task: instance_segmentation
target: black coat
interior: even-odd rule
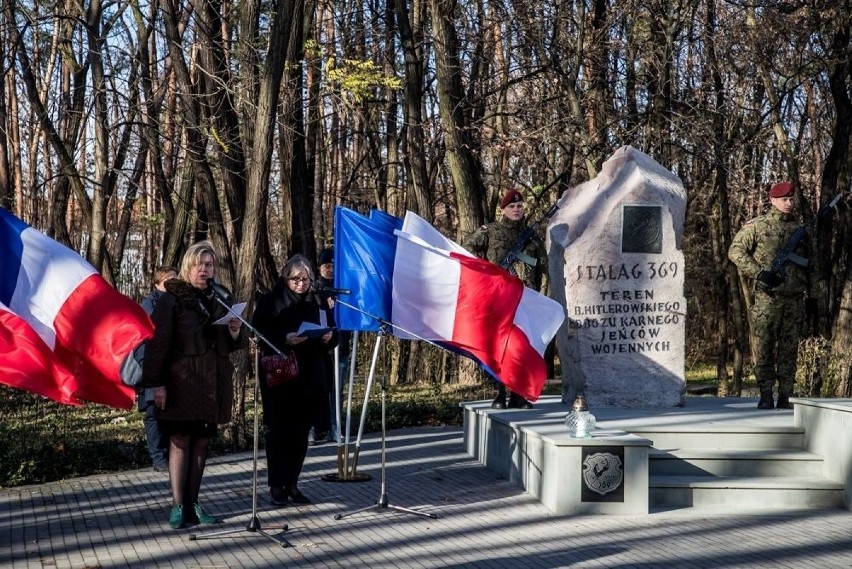
[[[282,351],[291,350],[295,353],[299,368],[299,378],[273,388],[266,387],[266,379],[261,367],[258,374],[264,399],[265,422],[273,418],[267,415],[315,408],[316,402],[321,400],[325,393],[324,379],[331,370],[327,369],[327,354],[337,345],[338,333],[334,332],[331,341],[324,343],[321,338],[310,338],[292,347],[286,343],[286,334],[297,331],[302,322],[320,323],[320,310],[325,311],[327,326],[334,327],[333,314],[315,293],[309,292],[302,295],[293,294],[282,277],[272,291],[259,299],[255,309],[252,324],[264,337]],[[261,340],[259,343],[262,357],[276,353]],[[283,404],[288,409],[280,409]]]
[[[158,411],[158,418],[170,420],[196,420],[221,424],[230,421],[233,399],[233,368],[229,354],[244,345],[242,333],[235,341],[231,336],[227,325],[212,325],[215,321],[227,314],[227,310],[207,292],[198,289],[184,281],[175,279],[165,282],[166,291],[158,301],[151,316],[155,327],[155,336],[146,344],[142,386],[147,387],[166,386],[166,408]]]
[[[339,355],[341,359],[349,356],[351,349],[351,343],[352,333],[348,331],[340,331],[338,343],[339,351]],[[334,282],[321,276],[316,279],[318,283],[325,287],[334,287]],[[323,306],[328,306],[327,301],[328,298],[334,298],[333,294],[320,292],[319,296]]]

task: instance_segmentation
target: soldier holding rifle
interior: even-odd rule
[[[760,392],[759,409],[793,409],[789,399],[793,392],[799,336],[803,320],[802,302],[808,292],[813,296],[804,303],[806,311],[815,311],[819,272],[816,259],[807,236],[807,225],[800,226],[793,215],[794,199],[794,185],[788,181],[774,185],[769,192],[771,207],[769,212],[750,221],[736,234],[728,251],[728,256],[742,274],[755,281],[754,301],[749,314],[753,339],[752,353],[755,375]],[[778,386],[777,404],[773,399],[773,388],[777,380]],[[826,213],[821,210],[817,217]]]
[[[467,237],[462,245],[473,254],[499,265],[520,278],[526,286],[537,291],[541,290],[545,283],[547,264],[545,249],[540,239],[528,230],[525,220],[525,207],[522,194],[517,189],[509,189],[501,199],[500,206],[502,213],[501,219],[482,226]],[[533,405],[521,396],[510,392],[507,402],[507,390],[501,382],[498,386],[498,393],[492,404],[495,409],[515,408],[530,409]],[[527,242],[521,243],[521,238]]]

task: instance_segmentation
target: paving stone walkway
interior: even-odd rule
[[[390,505],[437,514],[438,519],[376,507],[335,520],[335,516],[378,504],[381,493],[381,443],[376,435],[365,437],[360,454],[360,472],[373,476],[368,482],[328,483],[321,476],[336,472],[336,445],[311,447],[300,487],[316,503],[303,507],[274,508],[268,498],[264,455],[259,461],[258,519],[264,532],[246,531],[252,512],[252,455],[248,453],[210,459],[201,494],[207,509],[225,520],[220,526],[171,530],[167,525],[169,495],[166,475],[148,469],[0,490],[0,566],[19,568],[180,567],[185,568],[286,567],[325,568],[519,568],[606,567],[611,568],[852,567],[852,513],[844,510],[809,511],[780,515],[701,515],[673,512],[639,516],[555,516],[521,489],[492,474],[464,453],[461,427],[403,429],[387,434],[386,490]],[[206,539],[210,531],[236,529],[234,534]],[[285,539],[292,546],[284,548],[268,536]]]

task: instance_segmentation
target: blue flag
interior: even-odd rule
[[[391,293],[397,238],[392,231],[402,226],[402,221],[386,213],[374,210],[368,218],[350,209],[338,206],[335,211],[334,263],[335,269],[334,287],[351,290],[349,295],[341,295],[335,307],[337,324],[341,330],[379,331],[382,322],[390,322],[392,306]],[[343,304],[353,305],[357,310]]]

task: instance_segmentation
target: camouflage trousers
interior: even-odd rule
[[[771,297],[758,289],[755,294],[755,299],[750,314],[753,338],[752,352],[755,376],[760,390],[771,390],[777,380],[779,387],[779,393],[792,394],[795,377],[799,336],[803,318],[802,309],[802,297]]]

